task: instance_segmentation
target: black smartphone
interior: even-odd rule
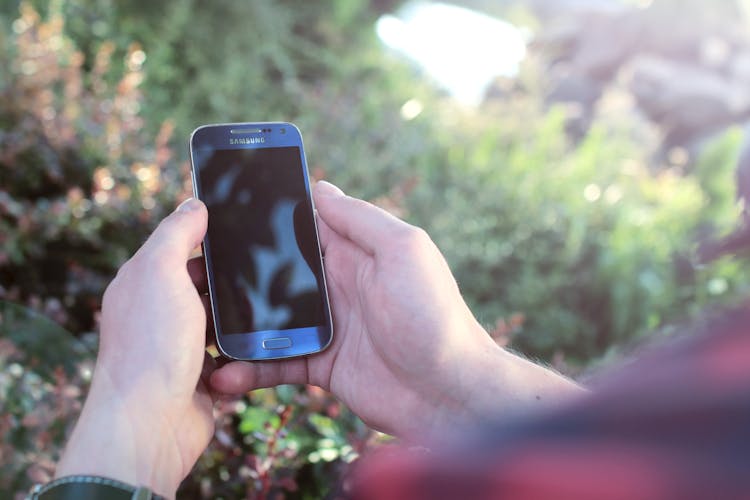
[[[242,360],[268,360],[313,354],[326,348],[332,340],[333,328],[322,258],[301,132],[291,123],[232,123],[200,126],[191,134],[190,149],[194,195],[208,207],[208,229],[203,245],[217,347],[225,357]]]

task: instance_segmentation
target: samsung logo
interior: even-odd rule
[[[243,145],[260,144],[265,143],[265,137],[251,137],[249,138],[230,138],[229,141],[230,145]]]

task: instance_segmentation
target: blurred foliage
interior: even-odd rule
[[[0,444],[0,492],[18,492],[28,490],[30,482],[45,482],[51,479],[60,448],[70,425],[78,417],[93,365],[90,346],[69,336],[59,325],[27,308],[0,301],[0,399],[2,406],[0,417],[0,435],[4,436]]]
[[[0,297],[29,304],[33,309],[40,309],[74,331],[92,330],[101,293],[114,272],[144,239],[177,198],[187,192],[185,173],[188,165],[177,166],[168,145],[172,127],[163,123],[155,140],[142,132],[143,120],[137,113],[143,96],[137,88],[143,78],[139,49],[133,44],[128,51],[121,76],[109,84],[112,43],[101,44],[89,72],[82,69],[84,58],[63,31],[64,19],[57,13],[44,23],[30,6],[25,5],[21,16],[13,24],[13,42],[3,54],[2,67],[12,68],[0,87],[0,174],[3,180],[0,190],[0,276],[2,283]]]
[[[690,176],[676,168],[649,169],[651,152],[638,139],[641,129],[619,116],[617,124],[601,119],[580,144],[567,144],[565,132],[565,110],[559,108],[542,114],[520,96],[503,105],[502,119],[479,120],[471,115],[444,140],[452,142],[446,154],[448,162],[432,157],[424,168],[424,180],[406,203],[413,220],[426,227],[449,259],[464,293],[480,320],[489,325],[519,312],[524,315],[523,325],[512,344],[523,352],[549,360],[556,354],[579,365],[604,354],[610,347],[629,342],[664,325],[690,317],[711,303],[736,300],[747,293],[747,266],[728,257],[703,268],[695,263],[695,248],[703,236],[727,233],[736,223],[738,212],[733,185],[735,157],[742,134],[733,130],[713,145]],[[439,192],[441,203],[433,202]]]
[[[220,402],[215,410],[217,421],[216,436],[189,477],[183,483],[177,495],[192,498],[237,498],[245,496],[252,498],[323,498],[335,491],[346,476],[348,464],[383,440],[370,430],[348,410],[323,390],[310,386],[303,389],[291,386],[282,386],[275,389],[258,390],[235,402]]]
[[[584,366],[615,348],[697,313],[707,305],[740,300],[747,293],[748,271],[742,262],[728,257],[701,267],[695,263],[695,249],[703,239],[731,232],[738,216],[732,172],[743,134],[734,129],[717,138],[696,164],[675,168],[657,163],[658,133],[638,116],[617,109],[617,96],[604,96],[589,132],[578,142],[566,135],[566,124],[576,110],[545,106],[540,96],[541,66],[531,57],[520,79],[478,111],[463,108],[423,83],[415,70],[381,48],[371,27],[377,16],[397,3],[356,0],[231,2],[71,0],[51,2],[40,1],[0,5],[0,65],[11,70],[0,73],[0,297],[52,318],[77,336],[96,330],[100,296],[108,281],[164,214],[190,191],[186,147],[188,132],[201,123],[240,120],[287,120],[296,122],[304,133],[312,176],[329,178],[352,194],[369,199],[427,229],[449,260],[469,305],[498,341],[567,369]],[[186,496],[319,498],[332,490],[350,461],[380,439],[335,400],[316,388],[283,387],[217,405],[217,437],[181,489]],[[0,489],[18,492],[48,473],[59,451],[64,428],[71,425],[81,398],[91,360],[84,350],[73,353],[74,368],[49,354],[48,330],[34,312],[21,324],[15,308],[3,306],[0,354],[3,435],[13,437],[0,456]],[[409,101],[423,112],[405,119],[401,109]]]

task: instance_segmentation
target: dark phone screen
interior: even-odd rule
[[[326,324],[322,274],[311,203],[307,194],[300,149],[296,147],[274,147],[260,149],[200,150],[195,152],[196,171],[200,181],[200,195],[208,207],[209,217],[206,250],[212,266],[214,303],[219,328],[223,334],[232,334],[322,326]]]

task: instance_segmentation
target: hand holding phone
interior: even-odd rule
[[[178,487],[214,435],[213,400],[206,387],[214,362],[205,352],[206,313],[189,272],[191,251],[203,240],[207,226],[207,214],[204,204],[191,198],[164,219],[132,258],[122,266],[104,294],[101,316],[99,349],[92,381],[83,409],[55,471],[57,478],[69,475],[89,474],[112,478],[130,484],[147,486],[160,495],[173,498]]]
[[[194,192],[208,207],[209,224],[203,247],[207,270],[209,292],[218,349],[229,358],[244,360],[261,360],[285,358],[313,354],[326,348],[332,339],[332,322],[302,139],[299,130],[290,123],[238,123],[202,126],[193,132],[190,143]]]
[[[318,356],[270,363],[228,363],[211,376],[211,385],[220,392],[231,394],[287,383],[306,383],[320,386],[332,392],[369,425],[384,432],[415,439],[439,435],[461,420],[479,404],[475,393],[497,386],[487,375],[498,367],[491,362],[502,357],[502,352],[476,321],[462,299],[452,275],[442,256],[425,232],[362,200],[347,196],[331,184],[320,182],[315,189],[321,242],[325,251],[332,305],[337,324],[336,336],[330,348]]]

